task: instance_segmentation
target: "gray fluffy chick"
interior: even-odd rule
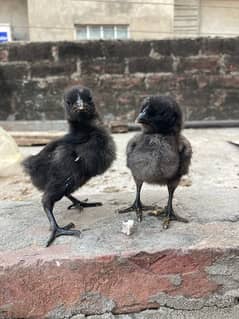
[[[189,166],[191,161],[192,153],[192,149],[190,143],[181,133],[183,120],[182,119],[182,112],[179,106],[174,99],[166,96],[151,96],[144,99],[142,105],[140,113],[137,118],[136,121],[142,125],[142,132],[133,137],[129,142],[127,146],[127,166],[131,171],[135,181],[137,190],[135,200],[132,206],[125,209],[119,210],[119,213],[126,213],[130,211],[136,211],[138,221],[142,221],[142,211],[153,208],[142,205],[140,198],[140,192],[144,182],[152,184],[167,185],[169,194],[167,206],[165,208],[164,212],[166,216],[163,223],[163,228],[168,228],[171,220],[177,220],[183,222],[188,222],[187,220],[179,216],[174,212],[172,204],[173,196],[174,192],[178,185],[182,176],[188,173]]]

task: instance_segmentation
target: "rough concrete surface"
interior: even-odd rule
[[[135,189],[131,175],[125,166],[124,150],[127,142],[133,133],[114,135],[118,149],[118,159],[107,173],[92,180],[76,193],[77,198],[101,201],[105,204],[101,207],[85,209],[82,213],[76,210],[67,211],[68,200],[63,200],[56,204],[55,215],[60,225],[73,221],[82,232],[81,238],[71,237],[60,237],[48,248],[44,248],[49,232],[49,225],[40,205],[40,195],[30,184],[28,179],[22,174],[10,179],[1,180],[0,221],[0,318],[72,318],[77,319],[86,317],[107,319],[116,318],[122,319],[161,318],[239,318],[239,277],[238,273],[239,261],[239,148],[227,143],[228,140],[238,140],[238,129],[185,130],[185,135],[191,140],[193,148],[193,160],[189,176],[185,177],[175,194],[174,205],[177,212],[191,220],[189,224],[173,222],[168,230],[163,230],[161,221],[144,213],[144,219],[141,225],[137,223],[135,232],[130,236],[121,233],[122,222],[136,217],[133,212],[126,215],[117,215],[116,210],[133,202]],[[166,204],[167,192],[165,187],[145,185],[142,191],[142,201],[147,204],[154,203],[162,207]],[[23,155],[37,152],[40,148],[21,148]]]

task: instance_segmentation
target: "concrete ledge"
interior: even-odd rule
[[[63,120],[57,121],[0,121],[0,127],[2,127],[9,132],[19,146],[31,146],[44,145],[48,143],[54,139],[58,138],[64,134],[68,129],[67,122]],[[223,121],[190,121],[185,123],[185,128],[192,128],[196,129],[205,128],[232,128],[239,127],[239,120],[227,120]],[[130,131],[140,131],[141,129],[140,125],[136,124],[121,122],[113,121],[108,124],[109,130],[113,133],[127,133]]]
[[[14,132],[18,131],[23,132],[50,132],[54,131],[56,132],[67,131],[68,128],[66,120],[59,120],[49,121],[45,121],[0,121],[0,126],[4,128],[5,130]],[[185,128],[228,128],[239,127],[239,119],[233,120],[219,120],[215,121],[211,120],[205,121],[185,121]],[[120,124],[123,128],[123,132],[127,132],[124,127],[127,126],[129,131],[137,131],[140,129],[140,125],[132,123],[120,122],[122,121],[116,122],[112,121],[109,123],[109,127],[120,126]]]
[[[30,146],[35,145],[33,146],[40,145],[44,145],[55,139],[62,137],[64,134],[64,132],[52,132],[54,131],[44,132],[42,131],[38,132],[34,131],[32,132],[26,131],[28,132],[23,132],[9,131],[10,134],[14,139],[19,146]]]
[[[114,205],[107,204],[103,207],[86,210],[79,216],[79,211],[70,212],[66,210],[67,201],[60,202],[55,212],[60,224],[72,221],[83,230],[82,238],[68,237],[58,238],[50,248],[43,248],[49,234],[47,222],[38,201],[20,203],[14,207],[10,201],[2,203],[1,223],[0,282],[0,318],[70,318],[77,314],[88,315],[97,315],[109,313],[114,315],[136,313],[149,309],[159,309],[163,307],[173,309],[190,311],[213,307],[231,309],[238,303],[239,297],[238,275],[239,259],[239,223],[234,215],[234,222],[217,220],[213,217],[205,223],[200,222],[197,216],[186,216],[191,218],[191,223],[187,225],[174,222],[169,230],[163,231],[162,222],[146,214],[142,223],[138,225],[135,233],[130,238],[120,232],[123,220],[134,217],[133,213],[122,217],[113,213]],[[120,194],[119,201],[130,200],[129,194]],[[102,200],[102,196],[97,195],[93,199]],[[153,197],[147,192],[147,198]],[[113,203],[114,195],[109,201]],[[177,209],[184,215],[182,209]]]
[[[32,132],[57,131],[66,131],[68,128],[67,122],[64,120],[58,120],[56,121],[0,121],[0,126],[4,128],[5,130],[10,131],[15,131],[28,132],[34,131]]]
[[[238,149],[225,141],[238,139],[238,129],[207,130],[186,131],[187,137],[192,141],[194,154],[189,183],[181,183],[187,187],[179,187],[175,193],[174,206],[178,214],[190,220],[188,224],[173,222],[168,230],[163,230],[162,221],[144,213],[143,223],[137,225],[132,237],[121,234],[122,222],[129,219],[135,219],[135,214],[118,215],[115,210],[132,203],[134,196],[134,185],[131,176],[123,164],[125,160],[124,154],[126,144],[132,133],[115,135],[118,151],[118,159],[113,166],[105,175],[95,178],[82,188],[76,196],[81,199],[88,197],[90,201],[103,201],[103,207],[85,209],[82,213],[77,210],[66,210],[69,203],[66,199],[59,202],[55,208],[55,216],[60,225],[64,225],[72,221],[82,232],[81,238],[71,237],[60,237],[48,248],[44,248],[49,232],[49,226],[40,204],[40,194],[32,192],[25,199],[0,201],[0,319],[30,318],[35,319],[45,318],[56,319],[64,318],[79,319],[89,316],[93,319],[173,319],[177,318],[196,319],[238,319],[239,315],[238,303],[239,299],[239,256]],[[143,185],[142,201],[146,204],[156,204],[163,207],[167,200],[167,188]],[[19,194],[15,184],[11,187],[10,182],[3,181],[1,193],[7,188],[12,189],[16,198]]]

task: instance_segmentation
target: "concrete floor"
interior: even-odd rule
[[[174,222],[168,231],[162,233],[159,244],[164,248],[175,244],[171,238],[177,238],[178,245],[185,244],[185,238],[188,238],[187,244],[195,244],[199,247],[205,245],[205,240],[193,240],[195,231],[201,232],[203,227],[204,234],[212,246],[220,243],[231,246],[236,246],[239,241],[239,231],[237,231],[237,222],[239,218],[239,148],[227,143],[230,140],[238,140],[239,129],[221,129],[193,130],[189,129],[184,132],[191,142],[193,147],[193,156],[190,174],[182,180],[182,186],[177,189],[174,200],[175,211],[188,218],[192,222],[186,225]],[[88,198],[92,201],[101,200],[105,206],[92,209],[87,209],[80,214],[77,210],[67,211],[68,201],[64,199],[56,205],[55,213],[60,224],[73,220],[79,228],[99,228],[100,222],[110,225],[111,231],[118,233],[122,220],[135,217],[134,212],[120,217],[114,212],[119,208],[129,205],[133,201],[135,194],[135,186],[130,173],[125,164],[125,149],[127,142],[134,133],[113,135],[117,145],[118,156],[114,164],[104,175],[95,178],[75,193],[77,197],[83,199]],[[40,246],[44,243],[48,233],[48,223],[42,210],[40,202],[40,193],[32,187],[28,178],[20,174],[12,178],[3,180],[2,193],[6,192],[4,200],[0,202],[0,231],[1,237],[0,250],[21,248],[29,246],[33,243]],[[167,192],[166,187],[153,186],[145,184],[142,191],[142,201],[147,204],[156,204],[162,207],[167,203]],[[157,231],[162,232],[161,223],[148,216],[138,228],[137,236],[142,237],[142,228],[146,231],[157,225]],[[217,232],[211,237],[207,233],[211,231],[212,223],[215,230],[219,226],[224,228],[224,238],[217,238]],[[69,242],[77,249],[79,241],[73,238],[58,238],[56,243]],[[39,151],[37,147],[31,148],[21,148],[24,155],[33,154]],[[41,226],[38,236],[35,232],[36,224]],[[25,236],[19,236],[19,226]],[[124,249],[124,245],[117,244],[119,250]],[[107,234],[108,230],[102,228],[100,232]],[[5,231],[6,227],[11,227],[11,233]],[[145,247],[145,242],[140,240],[140,246]],[[237,240],[231,240],[232,231]],[[103,245],[97,252],[108,248]],[[83,246],[81,241],[80,247],[81,251]],[[92,230],[86,234],[93,234]],[[23,185],[25,191],[22,193]]]

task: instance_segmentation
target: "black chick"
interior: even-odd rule
[[[124,213],[135,210],[137,215],[138,221],[142,221],[142,210],[152,209],[152,207],[142,205],[140,198],[140,192],[144,181],[151,184],[167,185],[169,194],[167,206],[164,211],[166,215],[163,225],[164,228],[168,228],[171,220],[177,220],[183,222],[188,222],[187,220],[177,215],[174,211],[172,206],[173,194],[180,181],[181,177],[188,172],[189,166],[191,161],[192,151],[190,143],[185,137],[181,135],[182,123],[182,112],[178,104],[172,98],[164,96],[151,96],[144,99],[141,109],[136,121],[141,124],[143,129],[142,133],[135,136],[130,140],[127,146],[127,166],[131,171],[135,181],[137,189],[136,198],[132,206],[128,208],[119,211],[119,213]]]
[[[70,194],[76,190],[87,182],[90,178],[103,173],[109,168],[115,158],[115,145],[112,138],[102,124],[94,104],[90,90],[84,87],[73,87],[65,94],[64,101],[66,112],[67,120],[69,124],[69,133],[62,137],[46,145],[37,155],[29,157],[22,162],[26,172],[30,175],[32,182],[39,190],[43,191],[42,204],[45,212],[49,220],[51,229],[51,235],[47,243],[48,247],[56,237],[63,235],[80,235],[80,230],[72,230],[75,224],[71,223],[63,227],[59,227],[53,214],[54,204],[65,195],[73,204],[67,208],[95,207],[101,205],[101,203],[93,203],[81,202]]]

